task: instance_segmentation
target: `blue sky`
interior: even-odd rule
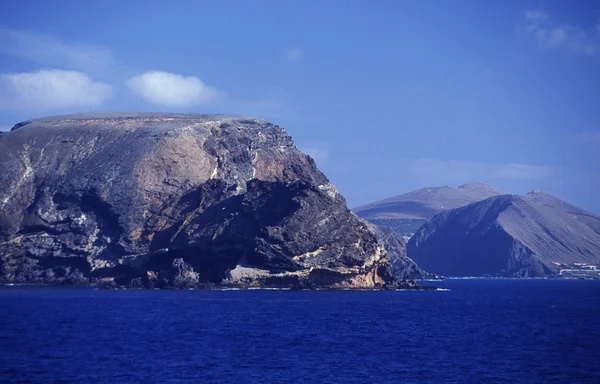
[[[311,155],[348,200],[351,207],[418,188],[483,181],[509,193],[523,193],[539,188],[600,214],[600,1],[369,1],[365,0],[237,1],[49,1],[3,0],[0,4],[0,129],[8,129],[18,121],[40,116],[95,110],[134,110],[245,114],[266,118],[288,129],[298,146]]]

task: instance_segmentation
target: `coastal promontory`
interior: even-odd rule
[[[425,273],[406,256],[403,242],[360,219],[347,208],[345,200],[309,156],[299,151],[283,128],[262,119],[230,116],[152,113],[90,113],[36,119],[22,122],[0,137],[0,283],[64,284],[96,284],[131,287],[201,287],[205,286],[282,287],[378,288],[403,286],[402,280],[422,277]]]

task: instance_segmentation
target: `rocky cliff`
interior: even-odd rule
[[[316,167],[314,161],[296,148],[291,138],[282,128],[261,119],[208,115],[136,113],[128,114],[103,113],[61,116],[31,120],[16,125],[10,132],[0,136],[0,283],[71,283],[150,287],[198,287],[207,285],[371,288],[396,286],[398,282],[391,271],[404,278],[419,278],[422,272],[403,252],[403,247],[384,238],[348,210],[344,199]]]
[[[548,194],[537,191],[524,196],[510,195],[498,196],[439,214],[418,230],[408,243],[408,255],[430,272],[451,276],[485,276],[538,277],[554,275],[562,268],[558,264],[586,263],[600,264],[600,217],[594,215]]]

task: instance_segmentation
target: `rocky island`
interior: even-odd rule
[[[299,151],[288,134],[280,127],[261,119],[215,115],[147,113],[89,113],[28,120],[18,124],[9,132],[0,136],[0,283],[53,284],[93,284],[128,287],[202,287],[206,286],[325,288],[381,288],[416,287],[409,280],[427,276],[406,254],[403,239],[361,220],[347,208],[346,202],[309,156]]]
[[[449,276],[464,276],[537,277],[581,275],[585,269],[588,275],[597,276],[596,265],[600,264],[600,217],[542,191],[534,191],[524,195],[501,195],[438,214],[419,229],[408,243],[408,255],[428,271]]]

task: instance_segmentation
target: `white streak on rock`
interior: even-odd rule
[[[333,184],[329,183],[328,183],[324,185],[319,185],[318,188],[321,191],[325,192],[332,200],[336,198],[339,193],[337,189]]]
[[[19,181],[15,185],[10,187],[8,194],[2,201],[0,208],[3,208],[8,202],[17,192],[21,185],[29,178],[33,175],[33,169],[29,157],[27,157],[26,152],[29,148],[25,147],[25,151],[22,155],[22,162],[25,167],[25,171]]]

